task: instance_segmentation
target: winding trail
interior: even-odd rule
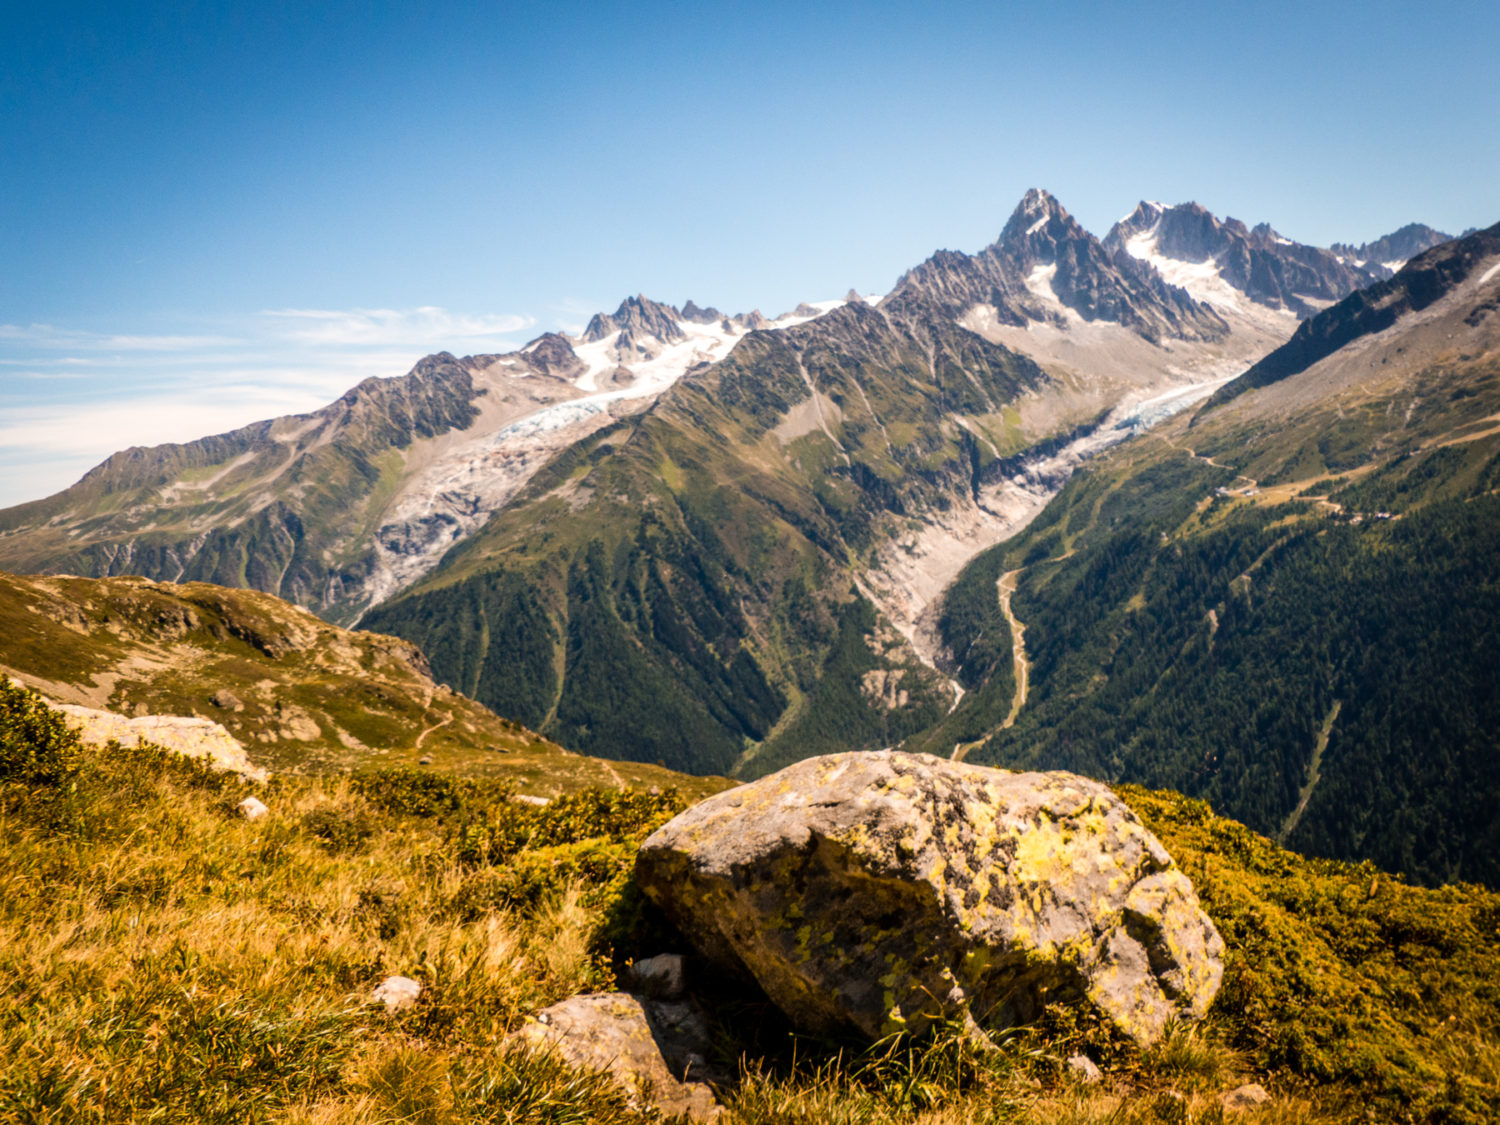
[[[1330,738],[1333,727],[1342,707],[1341,701],[1335,699],[1320,728],[1308,767],[1305,784],[1301,787],[1298,802],[1283,824],[1276,838],[1279,843],[1284,843],[1296,827],[1308,804],[1314,788],[1319,780],[1322,759]]]
[[[1012,643],[1012,655],[1015,690],[1009,711],[1003,722],[979,739],[968,743],[957,743],[951,756],[954,761],[962,762],[973,748],[986,741],[999,731],[1007,729],[1013,725],[1027,698],[1029,681],[1029,665],[1024,642],[1025,625],[1016,618],[1011,603],[1022,567],[1005,573],[997,581],[997,591],[1000,608],[1010,628]]]
[[[417,737],[414,748],[420,749],[424,740],[428,735],[441,728],[448,725],[453,722],[454,716],[451,712],[448,716],[441,721],[426,728]]]
[[[1012,598],[1016,590],[1021,568],[1004,573],[997,582],[1000,607],[1011,629],[1013,669],[1016,686],[1011,707],[999,729],[1006,729],[1013,725],[1027,698],[1029,681],[1029,665],[1024,642],[1025,625],[1016,618],[1012,608]]]

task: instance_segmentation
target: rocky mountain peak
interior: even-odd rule
[[[1119,258],[1131,257],[1151,267],[1170,283],[1185,286],[1194,297],[1224,307],[1238,307],[1240,294],[1267,308],[1289,311],[1304,319],[1331,303],[1388,275],[1390,271],[1372,261],[1367,267],[1352,256],[1295,242],[1263,221],[1252,228],[1231,217],[1221,221],[1200,204],[1188,202],[1169,207],[1143,202],[1128,216],[1115,224],[1103,242]],[[1212,266],[1211,273],[1197,267]]]
[[[567,337],[559,333],[549,332],[528,343],[522,350],[528,365],[540,374],[561,378],[572,378],[580,372],[584,365],[575,352]]]
[[[1338,256],[1356,262],[1377,263],[1394,271],[1409,260],[1438,245],[1452,240],[1452,236],[1421,223],[1410,223],[1376,240],[1359,245],[1336,243],[1329,248]],[[1472,230],[1464,233],[1472,234]]]
[[[1045,262],[1054,261],[1059,242],[1081,239],[1092,240],[1092,236],[1071,216],[1055,197],[1043,189],[1033,188],[1028,190],[1012,214],[995,245],[997,249],[1020,254]]]
[[[597,314],[591,319],[584,332],[582,339],[586,344],[603,340],[616,333],[624,331],[633,339],[651,336],[665,343],[685,337],[679,324],[680,315],[676,309],[639,294],[623,301],[613,315]]]
[[[688,299],[682,308],[681,315],[682,319],[690,322],[702,324],[711,324],[724,319],[724,314],[712,306],[704,308],[697,305],[692,299]]]

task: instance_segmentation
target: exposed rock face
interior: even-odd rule
[[[571,342],[563,334],[553,332],[544,334],[525,346],[521,353],[529,367],[540,374],[561,379],[572,379],[583,372],[585,366],[573,349]]]
[[[1235,218],[1218,219],[1196,202],[1168,207],[1144,200],[1104,238],[1104,244],[1120,261],[1139,260],[1172,274],[1171,263],[1190,263],[1211,266],[1218,278],[1256,303],[1272,309],[1286,309],[1305,319],[1321,308],[1391,274],[1383,259],[1374,260],[1294,242],[1264,223],[1251,228]],[[1402,239],[1402,245],[1415,245],[1421,236]]]
[[[696,1121],[712,1120],[722,1112],[709,1085],[693,1079],[705,1075],[707,1066],[702,1055],[707,1039],[707,1029],[698,1011],[687,1004],[642,1000],[625,992],[577,996],[542,1011],[516,1034],[527,1043],[554,1050],[573,1066],[608,1071],[636,1105],[643,1086],[656,1105],[668,1114],[683,1114]]]
[[[1500,252],[1500,222],[1489,228],[1440,245],[1417,256],[1396,275],[1353,294],[1299,326],[1292,338],[1218,391],[1204,404],[1205,411],[1230,400],[1245,392],[1293,377],[1357,340],[1391,329],[1401,318],[1429,307],[1467,283],[1476,273],[1475,301],[1489,297],[1493,302],[1498,287],[1485,287],[1496,275],[1488,266]],[[1477,327],[1485,307],[1476,307],[1470,324]]]
[[[1376,240],[1357,246],[1335,243],[1330,249],[1339,256],[1370,264],[1376,264],[1395,269],[1412,258],[1455,237],[1420,223],[1410,223]]]
[[[1066,773],[1012,773],[885,750],[808,759],[750,785],[718,794],[671,821],[643,843],[635,868],[640,884],[708,958],[729,969],[750,974],[795,1023],[817,1031],[851,1026],[873,1038],[950,1018],[1008,1027],[1034,1018],[1051,1000],[1087,999],[1141,1044],[1156,1040],[1169,1019],[1202,1017],[1221,981],[1223,944],[1188,880],[1130,810],[1101,784]]]
[[[933,302],[959,316],[976,307],[989,307],[1000,324],[1024,327],[1031,322],[1067,328],[1070,313],[1085,322],[1104,321],[1119,323],[1154,343],[1166,339],[1217,340],[1230,330],[1216,312],[1132,261],[1122,260],[1080,225],[1050,193],[1033,188],[1021,201],[995,244],[974,255],[942,250],[904,276],[881,306],[894,316],[909,320]]]
[[[678,323],[678,312],[670,306],[661,304],[641,295],[624,300],[613,315],[596,314],[587,325],[582,337],[585,343],[601,341],[616,333],[623,332],[632,338],[653,337],[663,342],[684,338],[684,334]]]
[[[208,719],[195,717],[152,715],[130,718],[112,712],[67,704],[54,705],[77,727],[81,740],[88,745],[102,745],[113,739],[129,746],[144,740],[185,756],[206,759],[217,768],[233,771],[253,780],[266,781],[269,776],[266,770],[251,765],[242,745],[221,725]]]

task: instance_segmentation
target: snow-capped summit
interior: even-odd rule
[[[1117,255],[1125,255],[1150,265],[1168,283],[1221,310],[1244,311],[1252,304],[1305,318],[1354,291],[1389,275],[1390,271],[1379,263],[1296,242],[1263,222],[1252,228],[1233,218],[1221,220],[1195,202],[1168,207],[1144,201],[1110,230],[1103,243]]]

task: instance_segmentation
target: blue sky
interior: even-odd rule
[[[117,448],[192,437],[326,402],[365,375],[398,375],[429,350],[502,351],[548,328],[574,326],[631,293],[775,314],[805,300],[887,289],[901,271],[941,247],[973,250],[992,241],[1025,188],[1044,185],[1097,234],[1142,198],[1199,203],[1307,242],[1365,241],[1415,219],[1452,231],[1500,220],[1500,6],[1492,3],[1228,4],[406,4],[374,3],[0,4],[0,445],[0,505],[52,493]]]

